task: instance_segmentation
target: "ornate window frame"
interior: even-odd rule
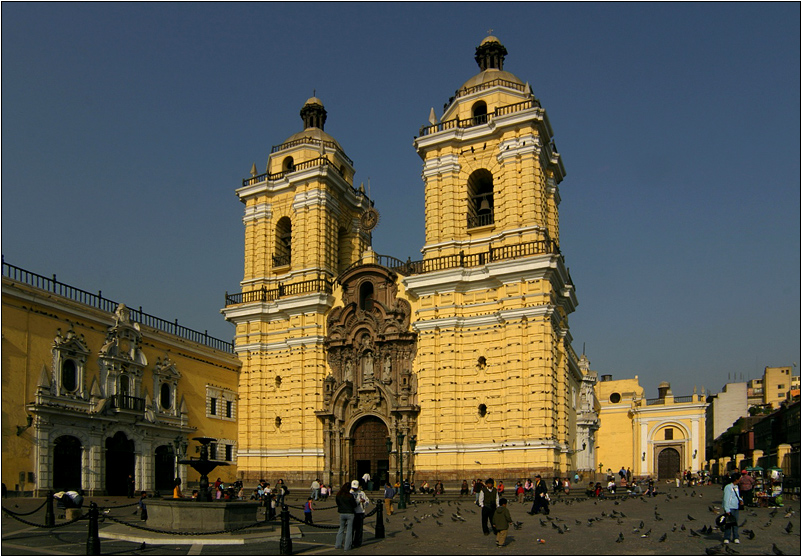
[[[159,414],[166,414],[174,416],[178,416],[180,412],[178,396],[178,383],[182,376],[175,364],[169,357],[165,356],[163,360],[157,358],[153,371],[153,407],[155,412]],[[170,397],[170,404],[166,408],[162,404],[162,391],[165,386],[169,389]]]
[[[62,336],[61,329],[57,329],[57,333],[54,339],[52,353],[53,357],[52,366],[51,394],[58,396],[87,399],[86,363],[90,353],[83,335],[77,335],[71,325],[66,334]],[[71,361],[75,367],[75,388],[71,390],[65,389],[63,374],[65,364]]]

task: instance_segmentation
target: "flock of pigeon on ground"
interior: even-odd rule
[[[402,519],[404,528],[415,538],[419,537],[412,528],[430,518],[440,527],[445,526],[441,520],[448,512],[443,505],[444,502],[449,506],[455,505],[456,511],[450,513],[450,519],[454,522],[469,522],[462,514],[478,515],[478,509],[474,509],[472,501],[441,501],[435,498],[428,504],[429,508],[439,507],[435,510],[421,515],[413,514],[411,522],[405,515]],[[584,526],[591,527],[604,521],[606,529],[612,521],[618,526],[623,526],[627,517],[626,513],[614,509],[610,512],[603,511],[597,516],[587,518],[585,522],[574,518],[574,525],[569,525],[568,521],[547,515],[538,515],[540,527],[549,528],[561,535]],[[687,513],[688,527],[684,521],[678,526],[676,522],[656,539],[659,544],[668,540],[669,533],[679,532],[690,537],[708,536],[717,531],[713,526],[703,525],[694,529],[693,524],[704,522]],[[625,543],[628,537],[651,538],[653,527],[646,529],[646,524],[642,519],[626,534],[621,529],[615,543]],[[749,540],[755,540],[757,533],[752,529],[744,528],[749,519],[760,516],[752,509],[741,510],[739,528],[740,534]],[[796,514],[795,509],[787,509],[774,508],[768,515],[768,521],[762,526],[752,526],[755,528],[768,529],[778,514],[789,520]],[[704,549],[707,555],[736,555],[741,552],[726,544],[721,543]],[[553,500],[551,504],[559,504],[568,506],[592,500],[585,496]],[[650,501],[639,495],[625,495],[613,501],[615,506],[628,499],[639,499],[646,504]],[[723,512],[719,506],[709,504],[708,509],[713,517],[704,517],[713,520]],[[776,555],[786,555],[772,539],[771,552]],[[659,522],[664,520],[658,510],[659,506],[654,505],[654,521]],[[790,520],[783,529],[789,535],[794,532],[794,524]],[[666,502],[678,499],[679,495],[669,493],[664,496]],[[514,529],[519,530],[524,526],[523,522],[518,521],[511,524]],[[685,491],[685,496],[698,497],[695,490],[689,494]],[[479,516],[470,520],[475,521],[478,529]],[[418,504],[414,504],[414,513],[418,512]],[[462,509],[461,504],[471,505],[466,509]],[[384,517],[387,523],[391,522],[390,517]],[[599,500],[594,500],[594,505],[598,505]]]

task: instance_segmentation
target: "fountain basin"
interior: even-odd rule
[[[238,501],[200,502],[189,499],[147,499],[147,506],[148,515],[147,528],[186,532],[202,532],[226,530],[251,525],[260,520],[257,514],[260,507],[260,502]]]

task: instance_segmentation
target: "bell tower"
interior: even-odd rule
[[[475,58],[480,71],[458,88],[445,104],[440,119],[432,109],[428,124],[413,143],[423,162],[426,228],[422,263],[403,281],[417,316],[412,328],[418,333],[418,356],[415,361],[420,409],[416,466],[420,474],[456,469],[462,476],[485,477],[495,469],[506,477],[527,477],[538,471],[549,473],[565,472],[574,465],[576,412],[573,408],[582,377],[566,320],[577,304],[574,288],[560,251],[558,207],[560,202],[558,186],[566,174],[547,115],[529,85],[503,68],[507,51],[496,37],[487,36],[476,49]]]
[[[359,219],[372,204],[362,189],[353,188],[354,164],[336,140],[323,130],[328,115],[321,100],[314,96],[306,101],[300,112],[304,129],[272,148],[264,174],[258,174],[255,165],[236,193],[244,205],[245,248],[244,271],[240,294],[226,294],[225,318],[236,325],[235,350],[243,362],[239,384],[238,469],[249,482],[264,477],[300,478],[323,469],[322,428],[314,413],[322,403],[321,385],[327,373],[324,343],[326,314],[334,303],[334,279],[359,258],[370,243],[370,235]]]

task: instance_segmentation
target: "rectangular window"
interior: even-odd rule
[[[231,401],[226,401],[226,418],[232,418],[233,410],[233,402]]]
[[[225,445],[225,460],[229,462],[233,461],[233,446],[229,444]]]
[[[666,428],[665,431],[665,435],[664,439],[667,440],[673,440],[673,428]]]
[[[209,459],[212,460],[217,460],[217,444],[212,442],[209,446]]]
[[[217,399],[215,398],[210,398],[210,414],[212,415],[216,415],[217,413],[216,409],[217,405]]]
[[[785,388],[785,385],[783,384],[778,384],[778,387],[777,388],[781,390]]]

